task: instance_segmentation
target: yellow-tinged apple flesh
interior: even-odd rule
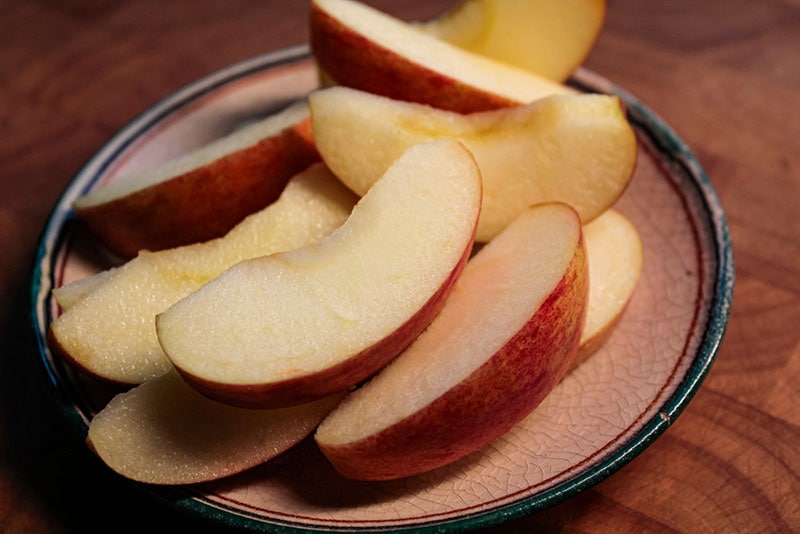
[[[573,91],[564,85],[523,70],[466,51],[428,34],[408,23],[354,0],[312,0],[310,14],[310,42],[313,55],[319,67],[328,79],[342,85],[398,99],[423,103],[439,108],[460,112],[470,112],[501,108],[529,102],[548,95]]]
[[[126,259],[132,258],[141,250],[160,250],[207,240],[222,236],[246,216],[260,210],[278,197],[291,176],[319,160],[311,135],[306,103],[301,102],[154,169],[122,176],[78,199],[72,204],[76,214],[108,249]]]
[[[155,329],[155,316],[237,262],[245,259],[304,246],[317,242],[332,232],[347,219],[357,197],[338,181],[322,163],[315,163],[291,179],[278,200],[260,211],[246,218],[224,236],[206,242],[153,252],[143,252],[123,265],[54,290],[57,301],[67,304],[63,313],[51,324],[49,335],[51,345],[70,362],[90,375],[113,383],[138,384],[162,374],[171,367],[159,344]]]
[[[464,115],[342,87],[317,90],[309,96],[312,126],[318,151],[330,169],[354,192],[362,196],[408,146],[435,139],[456,138],[472,152],[481,170],[484,186],[483,204],[476,239],[482,242],[488,241],[530,205],[548,201],[563,201],[576,208],[585,223],[603,212],[621,196],[632,178],[637,158],[637,140],[617,97],[597,94],[558,95],[544,98],[524,106]]]
[[[552,203],[529,209],[471,259],[439,315],[412,345],[370,381],[352,393],[322,422],[314,436],[318,446],[344,477],[365,480],[394,479],[418,474],[453,462],[497,439],[533,410],[569,370],[578,347],[588,298],[588,277],[581,225],[576,212],[564,204]]]
[[[171,372],[114,397],[90,422],[87,440],[89,447],[112,469],[124,477],[140,482],[159,485],[193,484],[227,477],[260,464],[287,450],[311,434],[321,420],[341,399],[337,396],[294,407],[271,410],[252,410],[233,407],[207,399],[185,384],[176,372]]]
[[[590,289],[587,315],[578,353],[575,360],[575,368],[587,359],[602,346],[612,333],[633,295],[643,269],[643,245],[638,231],[632,222],[616,209],[610,209],[584,227],[584,232],[589,268]]]
[[[112,267],[105,270],[78,280],[73,281],[65,285],[53,289],[52,294],[62,311],[66,310],[74,305],[114,276],[117,271],[117,267]]]
[[[169,359],[191,385],[210,398],[242,407],[273,407],[300,403],[348,389],[382,368],[421,332],[440,309],[470,255],[481,202],[481,178],[472,155],[457,141],[446,140],[417,145],[408,149],[356,205],[346,223],[317,245],[242,262],[157,317],[157,334]]]
[[[428,33],[471,52],[510,64],[550,79],[563,82],[588,56],[599,36],[605,20],[606,0],[465,0],[454,8],[441,16],[418,26]]]

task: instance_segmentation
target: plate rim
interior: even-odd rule
[[[591,70],[580,66],[571,79],[573,84],[595,92],[615,94],[624,102],[628,118],[659,152],[682,170],[702,202],[701,212],[707,217],[704,222],[713,230],[711,242],[715,270],[708,278],[715,280],[714,293],[709,302],[705,329],[683,377],[674,390],[662,403],[658,412],[627,440],[589,468],[540,492],[510,503],[455,518],[440,519],[390,528],[410,532],[447,532],[492,526],[545,509],[601,482],[639,455],[675,421],[696,394],[714,362],[729,322],[734,286],[734,259],[728,223],[719,198],[710,179],[690,148],[665,121],[631,93]],[[57,199],[38,238],[35,257],[29,285],[30,320],[35,336],[38,359],[53,395],[58,410],[78,437],[83,440],[88,424],[51,368],[46,333],[43,328],[53,320],[46,305],[54,274],[48,261],[66,237],[64,227],[74,223],[75,216],[65,202],[66,198],[91,186],[95,180],[82,181],[89,174],[99,176],[114,157],[138,138],[136,134],[187,103],[236,80],[269,68],[312,58],[309,44],[300,44],[257,55],[214,71],[176,90],[147,108],[112,136],[72,178]],[[184,513],[191,513],[221,525],[258,531],[283,532],[320,531],[317,527],[304,526],[287,521],[267,521],[199,501],[192,489],[149,486],[131,482],[151,497]],[[390,527],[358,527],[359,532],[386,532]]]

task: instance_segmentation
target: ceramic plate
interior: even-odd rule
[[[591,72],[580,70],[572,82],[583,90],[619,94],[624,100],[641,145],[635,177],[616,207],[634,222],[642,235],[645,251],[643,275],[623,319],[606,345],[562,382],[536,411],[495,443],[453,465],[417,477],[383,483],[355,483],[338,477],[310,440],[255,469],[224,480],[189,487],[147,488],[155,497],[214,522],[258,531],[303,529],[368,530],[410,529],[446,531],[491,525],[540,510],[601,481],[641,452],[673,422],[695,393],[712,364],[728,319],[733,283],[732,253],[725,218],[714,190],[692,153],[668,126],[631,95]],[[33,278],[33,319],[43,363],[60,409],[83,440],[90,419],[114,391],[72,371],[46,345],[46,329],[58,312],[50,289],[110,266],[109,261],[75,223],[70,204],[75,198],[123,173],[151,166],[225,134],[242,124],[275,111],[316,86],[316,75],[306,45],[261,56],[232,66],[189,85],[145,112],[109,141],[75,178],[55,207],[43,233]]]

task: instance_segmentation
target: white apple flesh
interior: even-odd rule
[[[611,334],[633,296],[642,272],[644,251],[642,240],[634,224],[620,212],[614,209],[610,209],[584,227],[584,231],[589,267],[590,286],[588,310],[579,350],[575,360],[576,367],[587,359],[602,346]]]
[[[207,399],[185,384],[176,372],[171,372],[114,397],[90,422],[87,443],[106,465],[124,477],[143,483],[161,485],[193,484],[223,478],[246,470],[271,459],[295,445],[311,434],[321,420],[340,400],[339,396],[319,400],[305,405],[275,410],[252,410],[233,407]]]
[[[383,367],[413,340],[438,312],[471,252],[481,201],[481,177],[471,154],[457,141],[445,140],[410,147],[358,203],[346,223],[318,245],[241,262],[156,318],[159,341],[170,360],[191,385],[210,398],[244,407],[272,407],[301,403],[350,388]]]
[[[482,242],[488,241],[530,205],[550,201],[561,201],[574,206],[585,223],[609,208],[623,194],[633,175],[637,157],[637,140],[617,97],[606,95],[564,95],[547,97],[525,106],[464,115],[342,87],[335,87],[317,91],[308,96],[316,145],[323,160],[340,179],[357,194],[362,196],[408,146],[436,139],[455,138],[462,142],[474,155],[483,176],[484,197],[476,239]]]

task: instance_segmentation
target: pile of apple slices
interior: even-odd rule
[[[353,0],[312,0],[311,41],[317,68],[328,84],[292,107],[157,169],[109,183],[75,202],[75,210],[107,249],[119,253],[126,263],[53,290],[62,312],[49,327],[50,346],[78,369],[100,380],[126,387],[91,420],[87,442],[103,461],[125,477],[153,484],[190,484],[228,476],[267,461],[310,436],[340,473],[353,479],[378,480],[410,476],[448,464],[494,441],[534,410],[564,376],[605,342],[634,292],[642,266],[642,244],[635,226],[613,207],[633,177],[638,143],[616,96],[580,94],[562,83],[590,50],[603,22],[604,4],[596,0],[572,2],[468,0],[444,16],[425,24],[405,23]],[[582,35],[563,45],[563,54],[517,53],[531,29],[513,22],[533,13],[544,29],[557,20],[574,20]],[[234,189],[230,204],[215,206],[197,200],[199,210],[219,209],[220,226],[202,235],[189,233],[198,220],[184,213],[206,190]],[[175,242],[161,238],[167,215]],[[271,192],[253,201],[254,189]]]
[[[250,215],[224,236],[211,240],[154,252],[142,251],[139,255],[120,266],[55,289],[53,293],[63,312],[51,325],[49,333],[51,344],[73,364],[88,374],[116,384],[137,385],[162,374],[173,367],[161,348],[154,326],[154,317],[242,260],[298,248],[318,242],[344,223],[357,199],[322,163],[314,163],[307,169],[292,177],[277,200],[257,213]]]

